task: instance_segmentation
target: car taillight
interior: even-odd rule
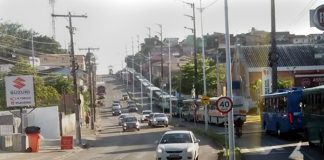
[[[293,124],[293,115],[290,111],[288,114],[289,122],[291,124]]]

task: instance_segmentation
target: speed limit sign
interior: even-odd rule
[[[222,113],[229,113],[227,112],[231,111],[233,104],[232,100],[228,97],[220,97],[216,102],[216,106],[217,110],[221,112]]]

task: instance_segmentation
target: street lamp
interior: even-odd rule
[[[206,79],[205,62],[205,54],[204,43],[203,26],[202,12],[203,10],[201,0],[200,1],[200,8],[201,24],[201,28],[202,44],[202,51],[203,67],[203,82],[204,92],[204,96],[208,95],[207,94],[206,85]],[[209,130],[208,129],[208,114],[207,105],[204,106],[205,111],[204,113],[205,117],[204,115],[205,121],[205,131]]]

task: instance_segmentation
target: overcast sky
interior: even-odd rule
[[[151,27],[152,36],[157,34],[159,28],[156,23],[163,24],[163,37],[178,37],[181,41],[186,35],[191,34],[191,31],[184,29],[185,26],[192,27],[192,20],[183,14],[192,15],[192,9],[180,0],[55,0],[55,14],[67,14],[69,11],[74,14],[87,14],[88,18],[73,18],[73,24],[77,29],[75,32],[75,50],[76,54],[86,54],[86,51],[79,51],[78,48],[97,47],[101,49],[93,52],[98,60],[98,74],[108,74],[108,64],[113,66],[114,71],[121,69],[122,61],[126,54],[126,45],[128,50],[128,54],[132,54],[132,45],[131,37],[134,37],[134,52],[137,52],[137,35],[139,35],[139,42],[143,42],[144,37],[148,37],[148,31],[146,27]],[[23,24],[26,29],[32,29],[44,35],[52,36],[51,13],[51,7],[48,0],[0,0],[0,15],[1,21],[8,21]],[[228,0],[230,33],[233,34],[246,33],[253,27],[262,30],[270,31],[270,4],[271,0]],[[314,9],[320,5],[324,4],[324,0],[276,0],[276,23],[277,31],[288,31],[295,34],[323,33],[315,28],[311,28],[309,24],[309,10]],[[225,32],[224,15],[224,0],[202,0],[202,6],[207,8],[203,11],[203,20],[204,34],[216,32]],[[69,40],[69,36],[67,28],[68,18],[56,18],[56,39],[61,43],[63,48],[67,47]],[[196,10],[196,19],[197,35],[201,37],[200,16],[200,12]],[[199,0],[185,0],[188,2],[195,2],[196,7],[199,7]]]

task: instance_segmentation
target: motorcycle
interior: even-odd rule
[[[240,118],[239,118],[234,122],[235,130],[235,134],[239,139],[242,135],[242,132],[244,121]]]
[[[242,135],[242,126],[235,126],[235,134],[239,139]]]

